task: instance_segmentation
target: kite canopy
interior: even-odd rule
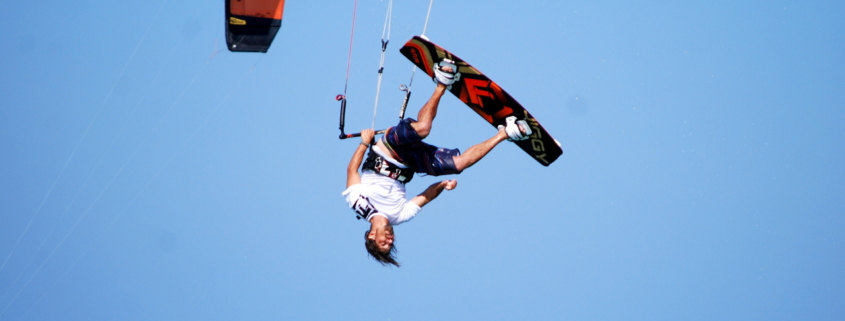
[[[284,0],[226,0],[226,37],[229,50],[235,52],[267,52],[276,34],[281,26],[284,8]]]

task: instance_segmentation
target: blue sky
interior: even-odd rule
[[[435,1],[426,35],[486,73],[533,113],[562,145],[565,154],[548,168],[539,165],[512,144],[504,144],[458,178],[459,186],[425,207],[414,220],[396,228],[401,268],[385,268],[368,259],[361,243],[366,224],[356,220],[342,199],[345,167],[357,142],[337,140],[338,94],[343,93],[353,3],[287,2],[283,27],[267,54],[231,53],[225,49],[222,0],[4,2],[0,11],[0,30],[5,30],[0,74],[0,320],[514,320],[840,320],[845,313],[845,184],[845,58],[845,4],[834,1],[718,1],[705,3],[582,1]],[[348,95],[347,132],[371,126],[386,1],[359,0]],[[403,43],[422,30],[429,1],[396,1],[376,128],[395,124],[403,95],[397,86],[409,83],[412,65],[397,52]],[[452,96],[445,96],[429,143],[464,149],[492,135],[495,130]],[[407,116],[413,117],[434,86],[418,71]],[[437,179],[417,176],[407,189],[415,195]]]

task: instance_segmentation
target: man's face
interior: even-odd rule
[[[394,241],[393,226],[388,225],[381,228],[377,228],[371,231],[368,236],[369,240],[374,240],[380,251],[384,253],[389,252]]]

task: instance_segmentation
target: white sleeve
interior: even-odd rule
[[[391,222],[391,224],[396,225],[406,222],[414,218],[415,216],[422,208],[415,203],[408,200],[403,207],[397,218],[395,222]]]
[[[358,183],[360,184],[355,184],[349,187],[345,190],[342,193],[346,201],[349,208],[353,208],[355,203],[359,198],[361,194],[362,184]]]

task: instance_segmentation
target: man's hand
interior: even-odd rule
[[[411,203],[412,202],[421,207],[422,207],[436,198],[437,198],[444,189],[448,190],[452,190],[457,187],[457,180],[445,180],[440,182],[435,183],[430,186],[422,193],[415,197],[411,199]]]
[[[373,141],[374,136],[375,134],[374,130],[370,129],[365,129],[361,131],[361,136],[362,143],[366,145],[370,145]]]

